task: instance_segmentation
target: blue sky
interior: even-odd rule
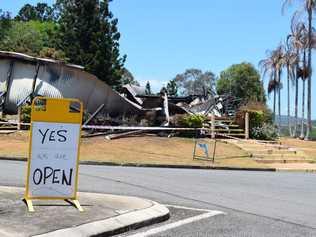
[[[275,48],[285,38],[289,31],[290,19],[295,6],[282,14],[281,9],[283,0],[225,0],[197,0],[193,1],[181,0],[114,0],[111,4],[111,10],[119,20],[119,29],[122,35],[120,42],[122,54],[127,54],[126,66],[133,74],[137,80],[144,84],[147,80],[150,81],[154,90],[158,90],[178,73],[182,73],[189,68],[195,68],[212,71],[217,75],[232,64],[239,63],[245,61],[252,63],[257,67],[259,60],[265,57],[266,50]],[[15,14],[20,7],[27,3],[33,4],[40,1],[32,0],[18,0],[12,1],[0,0],[2,9],[10,11]],[[282,114],[286,114],[286,96],[285,89],[283,95]],[[315,92],[312,102],[314,108],[316,101]],[[313,81],[313,91],[316,91],[316,81]],[[53,0],[45,0],[40,2],[54,3]],[[313,109],[313,118],[316,118],[316,109]],[[272,95],[269,104],[271,105]]]

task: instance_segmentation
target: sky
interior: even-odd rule
[[[170,80],[187,69],[196,68],[204,71],[209,70],[217,75],[234,63],[249,62],[258,68],[258,62],[266,56],[266,51],[276,48],[286,37],[290,30],[290,20],[296,5],[290,8],[282,14],[282,0],[197,0],[193,1],[185,0],[114,0],[110,5],[110,9],[119,21],[119,30],[121,34],[120,45],[121,54],[127,54],[126,67],[130,70],[136,79],[144,85],[146,81],[150,81],[152,88],[157,91]],[[26,3],[35,4],[40,1],[32,0],[0,0],[0,8],[15,13]],[[286,83],[282,94],[282,103],[281,110],[282,114],[287,114]],[[315,74],[311,91],[316,91],[316,72]],[[312,99],[312,107],[316,108],[316,92]],[[43,0],[39,2],[53,4],[53,0]],[[313,109],[312,117],[316,119],[316,109]],[[272,104],[272,94],[269,102],[270,108]],[[264,79],[265,87],[268,79]],[[291,96],[292,102],[294,96]]]

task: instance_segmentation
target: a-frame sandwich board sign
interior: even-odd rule
[[[83,211],[77,198],[78,176],[80,139],[83,109],[82,103],[76,99],[62,99],[37,97],[32,101],[29,152],[27,170],[26,188],[24,198],[29,211],[34,211],[32,200],[38,199],[41,200],[64,200],[70,202],[81,211]]]

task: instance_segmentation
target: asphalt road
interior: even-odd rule
[[[200,170],[178,169],[138,168],[97,166],[80,166],[79,191],[97,192],[137,196],[151,199],[165,204],[204,209],[221,211],[226,214],[203,219],[152,235],[153,236],[316,236],[316,174],[302,173],[285,173],[265,172]],[[24,186],[26,169],[26,162],[0,161],[0,185]],[[125,236],[145,231],[151,228],[158,228],[172,222],[191,217],[197,211],[171,207],[171,218],[167,223],[163,223],[123,235]]]

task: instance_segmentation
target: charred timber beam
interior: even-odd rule
[[[3,108],[3,110],[5,110],[4,105],[5,107],[6,102],[8,99],[8,93],[10,86],[12,75],[13,70],[14,66],[14,60],[11,60],[10,63],[9,69],[7,75],[6,84],[6,88],[4,92],[5,92],[4,96],[4,100],[2,104]]]
[[[103,108],[105,105],[106,104],[101,104],[97,109],[89,118],[89,119],[86,120],[88,121],[85,121],[84,125],[88,125],[88,124],[96,115],[100,113],[100,112]]]
[[[38,74],[40,67],[40,63],[38,62],[36,66],[36,69],[32,84],[32,91],[30,95],[31,102],[32,102],[35,96],[35,89],[38,76]]]

